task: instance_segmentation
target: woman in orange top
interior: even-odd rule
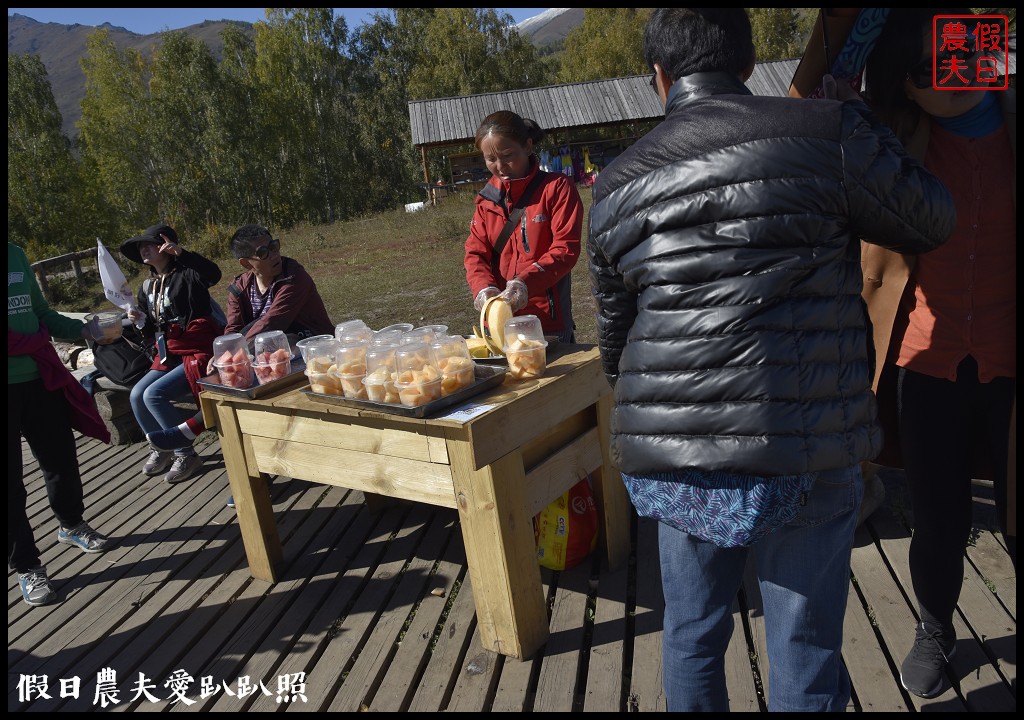
[[[981,477],[979,466],[993,479],[999,520],[1015,563],[1015,529],[1008,527],[1007,468],[1015,394],[1016,256],[1015,229],[1015,100],[1011,91],[943,90],[933,88],[933,15],[971,15],[970,9],[893,9],[867,63],[866,90],[874,110],[894,128],[909,150],[946,184],[955,199],[958,220],[950,239],[936,251],[911,259],[864,244],[865,295],[874,326],[880,405],[884,419],[887,388],[895,389],[895,426],[887,428],[887,450],[879,462],[897,465],[895,449],[901,452],[915,519],[909,561],[920,617],[913,648],[900,668],[905,689],[924,698],[938,695],[947,687],[945,668],[957,641],[952,622],[962,583],[964,550],[972,528],[972,477]],[[973,53],[975,23],[966,22],[966,50],[956,53],[961,74],[969,80],[975,77],[978,56]],[[951,66],[953,56],[939,52],[939,75]]]

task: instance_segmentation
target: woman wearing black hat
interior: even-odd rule
[[[130,396],[131,407],[141,428],[147,434],[176,426],[184,420],[183,414],[173,403],[190,392],[198,397],[196,382],[202,375],[212,354],[212,342],[223,330],[222,325],[214,318],[209,288],[221,280],[221,270],[214,262],[180,247],[175,229],[165,225],[155,225],[121,245],[120,252],[133,261],[150,266],[152,276],[144,281],[137,298],[138,312],[128,312],[132,321],[145,317],[144,333],[153,339],[157,352],[152,368],[132,389]],[[166,471],[165,482],[174,483],[189,479],[202,463],[194,449],[188,446],[171,452],[153,448],[143,468],[144,475],[154,476]]]

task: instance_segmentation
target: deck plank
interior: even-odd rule
[[[402,505],[383,511],[376,535],[364,545],[365,554],[361,552],[345,576],[348,591],[342,596],[349,601],[339,607],[330,635],[330,641],[324,648],[315,665],[306,671],[307,704],[291,706],[291,711],[326,707],[342,682],[344,672],[372,628],[376,618],[383,608],[409,553],[409,548],[417,543],[430,515],[425,508],[412,508]]]
[[[887,711],[907,712],[909,708],[903,697],[904,692],[894,674],[895,666],[877,636],[873,608],[865,602],[858,590],[862,580],[855,576],[850,588],[845,615],[843,657],[853,688],[853,698],[856,708],[864,712]],[[851,564],[855,566],[872,566],[879,562],[878,548],[871,541],[867,530],[862,527],[856,531]]]
[[[595,604],[594,623],[583,711],[624,712],[623,693],[623,668],[625,664],[627,597],[629,574],[629,563],[621,563],[616,570],[605,573],[598,578]]]
[[[399,671],[393,672],[389,669],[376,689],[369,707],[373,712],[397,712],[409,710],[417,687],[427,687],[432,705],[430,711],[438,711],[450,692],[454,668],[459,666],[458,658],[468,642],[470,625],[475,614],[471,600],[467,605],[465,595],[472,595],[464,578],[466,569],[464,548],[458,537],[452,537],[444,549],[444,554],[427,579],[428,585],[422,603],[413,616],[392,662]],[[430,675],[429,666],[435,655],[442,665],[443,679],[435,683]],[[469,608],[469,612],[455,609],[461,595],[461,605]],[[452,649],[455,657],[445,654],[446,646]],[[451,521],[457,523],[457,517],[453,512]]]
[[[657,523],[647,518],[640,518],[637,524],[637,545],[636,574],[637,580],[632,662],[629,699],[630,709],[641,712],[665,711],[667,707],[662,684],[662,634],[664,603],[661,584],[657,534]],[[654,582],[640,582],[639,578],[654,579]]]
[[[247,664],[265,639],[271,636],[281,617],[287,612],[289,605],[326,554],[315,554],[302,554],[282,576],[281,582],[272,584],[254,579],[240,592],[216,623],[216,631],[208,632],[192,645],[181,661],[154,673],[149,677],[167,677],[172,670],[183,669],[196,680],[186,695],[195,702],[191,705],[182,701],[169,706],[172,712],[207,710],[230,695],[223,689],[204,698],[200,696],[200,680],[207,675],[221,688],[247,675],[254,685],[268,678],[260,674],[247,672]],[[293,522],[281,530],[282,541],[286,549],[302,548],[326,531],[323,524],[326,519],[309,518],[310,511],[317,506],[326,492],[329,498],[332,490],[304,484],[300,493],[294,494],[290,512],[294,519],[306,514],[305,522]],[[251,696],[234,698],[235,707],[240,709],[255,698]],[[167,710],[158,704],[150,704],[135,709],[150,711]],[[233,628],[234,632],[226,635],[225,628]],[[252,610],[258,604],[259,612]]]
[[[335,698],[328,706],[327,711],[355,712],[368,710],[373,693],[380,682],[380,676],[383,671],[391,668],[407,677],[412,677],[415,664],[394,664],[395,650],[406,622],[410,620],[410,614],[417,603],[433,601],[436,606],[444,606],[443,600],[430,595],[427,587],[435,558],[439,557],[452,537],[458,516],[453,513],[444,516],[431,512],[429,524],[424,535],[417,545],[409,548],[411,554],[407,559],[386,606],[373,625],[372,630],[360,649],[358,658],[348,671],[344,682]]]
[[[545,645],[529,659],[520,659],[505,657],[501,667],[490,712],[518,712],[529,711],[536,688],[534,677],[539,671]],[[553,574],[550,570],[542,569],[542,586],[545,597],[550,597]],[[552,604],[548,601],[547,608]]]
[[[560,572],[550,620],[550,635],[544,647],[533,710],[537,712],[558,712],[569,713],[574,710],[581,661],[584,661],[585,638],[587,627],[586,619],[592,562],[584,561],[573,568]]]
[[[330,591],[330,583],[323,581],[324,576],[337,572],[338,566],[352,557],[355,551],[326,552],[330,548],[344,548],[354,535],[358,539],[365,528],[357,523],[358,513],[349,513],[349,524],[331,523],[326,513],[317,512],[321,519],[315,521],[305,520],[315,528],[318,521],[321,527],[312,538],[309,546],[299,549],[304,558],[282,575],[282,582],[287,584],[281,588],[289,597],[285,598],[283,610],[277,622],[243,666],[232,675],[263,679],[297,671],[293,667],[281,668],[282,661],[290,659],[293,651],[302,657],[309,650],[299,643]],[[277,710],[279,706],[276,694],[271,697],[259,692],[251,696],[249,702],[243,703],[225,693],[218,693],[203,704],[189,708],[195,710],[230,711],[235,710],[258,711]],[[362,501],[359,493],[331,487],[317,499],[315,492],[310,498],[315,504],[316,509],[356,508]],[[295,546],[295,541],[285,546],[287,551]],[[302,577],[304,569],[308,569],[308,576]]]
[[[448,706],[443,709],[449,712],[484,712],[489,708],[493,700],[497,680],[506,658],[483,648],[478,626],[474,620],[472,636],[462,666],[456,666],[457,677]],[[512,659],[507,659],[511,662],[522,662]]]
[[[541,570],[551,630],[548,642],[526,661],[503,657],[481,647],[457,513],[447,509],[400,502],[375,515],[360,492],[279,477],[269,486],[284,553],[281,581],[271,584],[250,577],[235,511],[223,505],[229,490],[216,434],[206,432],[196,444],[205,460],[199,477],[176,486],[140,474],[149,449],[145,443],[112,447],[77,437],[89,521],[115,542],[107,554],[87,555],[55,541],[56,528],[38,465],[27,449],[23,461],[31,524],[62,602],[34,609],[23,604],[14,574],[9,572],[8,710],[17,711],[322,711],[327,709],[385,711],[596,711],[663,710],[661,643],[664,605],[658,564],[657,523],[633,517],[629,562],[610,572],[603,556],[561,573]],[[952,687],[933,701],[914,697],[901,688],[897,670],[913,639],[915,608],[906,562],[912,519],[901,473],[886,473],[886,504],[856,532],[843,654],[854,687],[850,710],[887,712],[1016,710],[1016,576],[1001,537],[992,532],[991,486],[975,483],[975,532],[966,552],[964,583],[956,619],[958,646],[951,668]],[[732,711],[764,711],[751,656],[766,670],[759,594],[749,578],[734,607],[735,630],[725,658]],[[104,709],[94,701],[97,674],[106,667],[118,672],[118,702]],[[223,690],[201,698],[203,675],[236,690],[239,675],[268,687],[242,699]],[[187,696],[196,704],[170,703],[166,678],[177,669],[195,678]],[[278,703],[276,680],[305,674],[304,702]],[[22,677],[48,677],[51,698],[23,697]],[[60,697],[60,681],[77,676],[82,681],[79,697]],[[151,681],[156,702],[134,695],[139,672]],[[446,597],[430,594],[442,586]]]

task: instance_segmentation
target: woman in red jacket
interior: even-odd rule
[[[465,245],[465,265],[467,281],[474,298],[474,307],[479,311],[490,297],[500,295],[506,299],[516,315],[537,315],[546,334],[557,335],[562,342],[575,342],[571,302],[571,272],[580,254],[583,213],[582,200],[572,180],[568,176],[541,171],[535,151],[545,133],[535,122],[510,111],[498,111],[485,118],[476,132],[475,143],[493,177],[476,198],[476,209]],[[504,243],[497,247],[503,229],[522,199],[524,209]]]

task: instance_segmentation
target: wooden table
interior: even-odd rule
[[[629,550],[629,500],[619,474],[610,463],[608,446],[611,391],[603,374],[597,349],[590,345],[560,345],[552,351],[544,378],[517,382],[507,377],[503,385],[474,396],[468,403],[441,411],[438,416],[421,419],[319,402],[300,392],[305,378],[299,374],[295,385],[254,400],[204,389],[201,398],[207,428],[216,425],[252,576],[274,582],[283,557],[264,473],[361,490],[372,510],[375,495],[458,509],[483,645],[490,650],[517,658],[528,658],[548,639],[548,624],[531,518],[589,472],[602,519],[601,534],[610,568],[624,562]]]

